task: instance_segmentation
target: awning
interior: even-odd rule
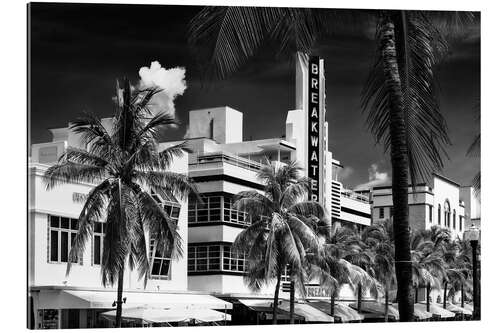
[[[424,307],[424,309],[420,308],[422,307],[414,306],[414,317],[418,319],[419,320],[426,320],[432,318],[433,314],[431,312],[427,312]],[[398,307],[397,303],[393,303],[394,308],[398,308]]]
[[[361,312],[371,314],[377,317],[385,317],[385,304],[377,302],[366,301],[361,303]],[[397,309],[390,304],[388,307],[388,316],[393,318],[395,320],[399,320],[399,313]],[[348,305],[354,309],[358,311],[358,303],[352,303]]]
[[[247,299],[241,298],[243,299],[238,299],[238,301],[254,311],[264,313],[266,320],[272,320],[273,304],[273,299],[264,299],[260,298],[252,299]],[[277,313],[277,320],[290,320],[290,314],[288,311],[284,310],[278,306]],[[305,321],[305,318],[295,312],[293,317],[297,320]],[[282,302],[282,300],[279,301]]]
[[[429,312],[441,318],[451,318],[455,317],[455,313],[454,313],[443,308],[435,303],[430,303],[430,305]],[[415,309],[420,309],[418,310],[426,311],[426,304],[424,303],[415,303],[414,306]]]
[[[187,322],[194,321],[199,323],[204,322],[231,321],[231,315],[209,309],[168,309],[146,308],[128,308],[123,310],[122,317],[125,320],[140,320],[145,322],[154,323],[177,322]],[[108,319],[114,319],[116,315],[116,310],[112,310],[100,314]]]
[[[334,306],[334,317],[339,319],[339,321],[344,322],[349,322],[362,321],[365,317],[361,314],[360,314],[355,310],[344,304],[340,303],[336,303]],[[326,301],[309,301],[308,304],[325,313],[330,314],[331,307],[331,303]]]
[[[294,303],[294,313],[304,317],[306,322],[311,322],[320,323],[318,322],[326,323],[331,322],[329,323],[334,323],[334,318],[321,311],[310,305],[305,303]],[[290,312],[290,301],[281,301],[278,306],[281,309]]]
[[[182,293],[150,292],[124,291],[122,296],[127,299],[123,306],[125,308],[135,308],[139,307],[162,308],[195,309],[216,309],[227,310],[232,309],[232,304],[209,295]],[[116,298],[116,290],[65,290],[40,290],[39,299],[39,309],[74,309],[95,308],[108,309],[113,307],[112,305]]]
[[[447,303],[446,306],[446,310],[456,313],[467,315],[472,315],[473,312],[471,310],[464,308],[461,307],[452,303]],[[438,306],[440,306],[444,308],[443,305],[438,303]]]

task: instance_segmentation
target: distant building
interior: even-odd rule
[[[415,230],[429,229],[434,225],[449,229],[453,237],[463,237],[463,233],[467,226],[466,221],[466,211],[471,210],[462,197],[464,194],[471,193],[471,187],[464,187],[452,180],[439,174],[434,174],[432,182],[432,186],[425,184],[418,184],[414,187],[408,186],[409,217],[410,227]],[[372,218],[374,223],[378,223],[385,220],[392,218],[393,213],[392,190],[391,186],[379,186],[372,189]],[[469,195],[469,202],[473,201]],[[474,213],[479,208],[474,208]]]

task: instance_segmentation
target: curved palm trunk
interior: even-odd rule
[[[277,281],[275,289],[273,305],[273,310],[272,325],[277,324],[277,314],[278,302],[279,292],[281,280],[281,270],[279,270],[278,273],[277,277]]]
[[[394,225],[395,267],[398,291],[398,305],[401,321],[413,321],[412,279],[410,249],[410,234],[408,216],[408,174],[409,166],[404,115],[402,100],[402,88],[397,59],[395,39],[395,30],[392,16],[387,16],[382,24],[381,33],[381,47],[385,80],[389,83],[390,97],[389,105],[390,111],[390,138],[392,173],[392,186],[394,214]],[[405,12],[400,12],[396,18],[402,18]]]
[[[295,293],[295,285],[294,281],[291,281],[290,284],[290,324],[294,324],[294,311]]]

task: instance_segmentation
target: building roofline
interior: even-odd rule
[[[458,187],[461,187],[461,185],[453,180],[444,176],[440,174],[435,172],[436,173],[433,173],[434,176],[443,180],[449,183]]]
[[[376,186],[372,188],[373,190],[384,189],[392,189],[392,185],[385,185],[383,186]],[[419,183],[414,186],[429,186],[425,183]],[[409,184],[408,186],[409,188],[412,187],[412,184]]]

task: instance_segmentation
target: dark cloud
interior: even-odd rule
[[[286,112],[294,107],[294,65],[290,58],[275,56],[272,44],[263,48],[234,75],[225,81],[208,83],[201,81],[194,58],[188,48],[186,35],[189,21],[201,8],[193,6],[114,5],[78,4],[35,4],[31,8],[31,142],[42,142],[50,139],[47,128],[64,126],[84,110],[91,111],[101,116],[111,116],[113,108],[112,101],[116,78],[126,76],[135,82],[139,79],[138,70],[156,60],[166,68],[181,66],[186,68],[187,91],[176,100],[176,112],[182,123],[186,124],[188,111],[192,109],[227,105],[244,112],[244,137],[254,139],[280,136],[285,133]],[[390,174],[390,163],[381,146],[376,146],[373,137],[367,130],[360,106],[360,92],[373,59],[376,46],[373,39],[374,25],[370,20],[358,25],[346,24],[334,36],[321,40],[316,52],[325,59],[327,86],[327,118],[329,122],[330,148],[335,158],[349,168],[343,175],[343,181],[350,187],[369,181],[369,167],[376,163],[378,172]],[[479,101],[480,85],[480,29],[477,23],[451,44],[451,51],[444,64],[439,67],[438,76],[441,88],[441,107],[448,124],[452,145],[448,151],[450,158],[446,163],[445,173],[459,182],[469,183],[479,167],[479,161],[465,157],[465,151],[480,127],[474,122],[474,106]],[[181,127],[167,134],[167,139],[179,139],[185,134],[185,126]]]

